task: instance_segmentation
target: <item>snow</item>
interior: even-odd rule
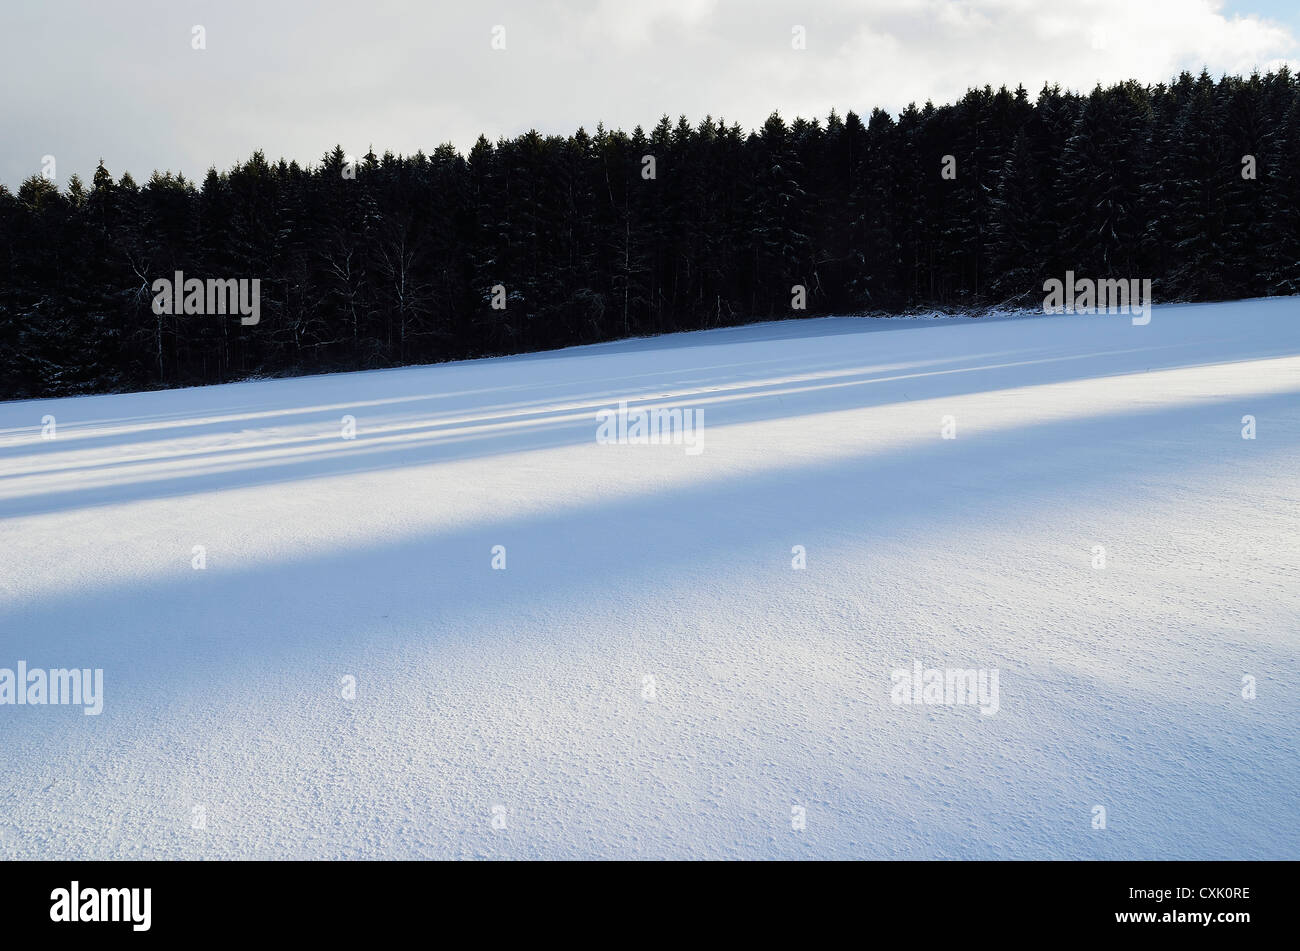
[[[0,855],[9,858],[1300,858],[1297,656],[1300,626],[1300,323],[1294,300],[1272,300],[1157,308],[1146,327],[1119,316],[913,321],[832,318],[764,324],[492,360],[149,393],[0,404],[0,666],[104,668],[103,714],[66,706],[0,706]],[[619,404],[702,410],[704,447],[597,444],[596,412]],[[891,702],[891,672],[914,667],[998,670],[999,709]],[[1256,417],[1257,439],[1242,439],[1243,415]],[[43,416],[56,417],[55,439],[42,439]],[[506,547],[506,569],[492,569],[495,545]],[[955,417],[956,439],[942,439],[943,417]]]

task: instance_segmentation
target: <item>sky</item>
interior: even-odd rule
[[[260,147],[270,157],[313,163],[337,143],[350,153],[431,151],[445,141],[466,152],[481,132],[492,139],[529,130],[568,135],[577,128],[652,126],[662,115],[723,118],[753,129],[775,109],[788,119],[884,108],[895,113],[912,101],[953,101],[970,86],[1023,84],[1034,95],[1046,80],[1079,90],[1115,80],[1167,81],[1182,70],[1240,73],[1300,62],[1300,5],[1292,0],[698,0],[476,0],[460,3],[377,0],[311,3],[285,0],[4,0],[0,25],[0,182],[11,187],[47,168],[62,187],[73,172],[87,181],[101,157],[115,177],[128,170],[141,182],[156,168],[201,178],[209,167],[227,168]],[[803,27],[804,48],[796,49],[796,27]]]

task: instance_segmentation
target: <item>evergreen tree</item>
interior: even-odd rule
[[[116,181],[101,161],[87,184],[73,175],[62,189],[38,175],[0,193],[0,397],[26,397],[229,381],[247,376],[373,367],[507,353],[798,314],[1021,302],[1035,307],[1047,277],[1153,278],[1158,298],[1196,300],[1300,291],[1300,82],[1285,68],[1247,77],[1179,76],[1166,86],[1123,82],[1082,96],[1046,85],[1032,103],[1024,89],[972,89],[953,105],[910,105],[895,117],[881,110],[788,121],[775,112],[752,133],[722,119],[661,118],[649,132],[596,129],[562,136],[529,132],[492,143],[481,137],[465,157],[446,144],[426,155],[367,154],[355,161],[337,146],[308,167],[256,153],[227,171],[208,170],[199,188],[182,174],[155,171],[140,188],[128,173]],[[181,271],[187,278],[260,280],[260,323],[247,327],[234,316],[154,313],[153,283]],[[794,285],[806,288],[806,311],[791,310]]]

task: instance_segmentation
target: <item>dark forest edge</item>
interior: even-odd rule
[[[447,145],[406,157],[371,152],[354,161],[336,146],[316,166],[268,162],[260,151],[227,173],[209,170],[201,185],[172,173],[154,173],[142,187],[125,173],[116,182],[101,161],[88,188],[74,175],[63,188],[36,174],[0,197],[0,400],[220,383],[243,379],[439,362],[795,316],[1042,305],[1044,281],[1072,272],[1092,278],[1150,279],[1160,301],[1202,301],[1294,294],[1300,285],[1300,81],[1284,69],[1250,77],[1183,74],[1170,84],[1120,83],[1085,95],[1046,86],[1033,101],[1023,89],[972,89],[956,104],[909,106],[896,119],[882,110],[787,123],[774,113],[755,133],[708,117],[697,125],[664,117],[650,132],[597,131],[477,142],[466,157]],[[184,277],[260,282],[260,319],[248,327],[236,316],[156,313],[154,281]]]

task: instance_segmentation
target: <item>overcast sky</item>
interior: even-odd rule
[[[1293,0],[971,0],[786,0],[477,0],[459,3],[352,0],[348,3],[223,0],[5,0],[0,10],[0,181],[13,187],[52,154],[60,186],[76,171],[87,181],[101,155],[115,176],[128,169],[140,181],[157,167],[200,178],[209,166],[227,167],[255,149],[311,164],[337,142],[352,153],[429,151],[448,140],[465,152],[481,132],[493,138],[533,129],[562,134],[584,127],[652,125],[662,114],[724,117],[752,129],[775,108],[788,118],[882,107],[895,112],[910,101],[951,101],[971,85],[1023,83],[1034,95],[1046,79],[1074,89],[1128,77],[1153,82],[1205,65],[1215,74],[1300,64],[1300,5]],[[794,26],[806,28],[806,50],[792,49]],[[504,26],[505,50],[492,49],[493,28]],[[206,49],[193,49],[194,26],[204,27]]]

